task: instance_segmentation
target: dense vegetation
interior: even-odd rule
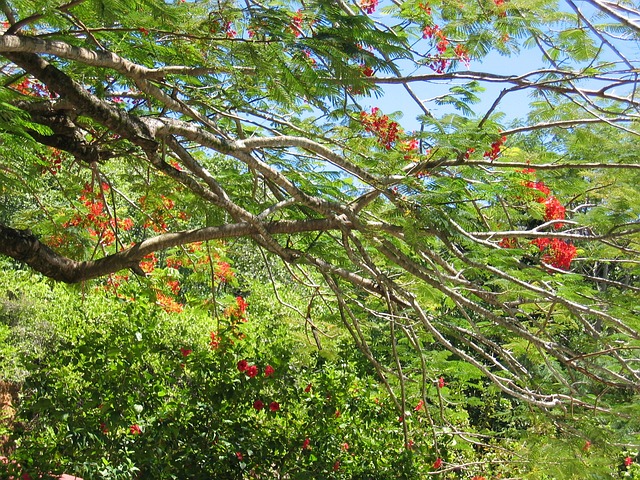
[[[9,468],[34,474],[65,471],[89,478],[483,478],[634,478],[640,444],[640,311],[638,98],[640,12],[634,2],[526,0],[244,1],[76,0],[62,5],[42,0],[0,1],[4,31],[0,38],[0,211],[2,378],[22,387],[16,418],[3,426],[11,436]],[[402,89],[407,103],[388,100]],[[412,107],[419,115],[401,117]]]

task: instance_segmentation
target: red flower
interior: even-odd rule
[[[304,450],[309,449],[311,449],[310,444],[310,440],[307,436],[303,442],[302,447],[300,447]]]
[[[566,211],[565,207],[553,196],[549,196],[544,202],[545,208],[545,213],[544,217],[545,221],[556,220],[561,220],[565,219]],[[561,223],[557,223],[554,228],[558,229],[564,225]]]
[[[248,304],[244,299],[243,297],[239,296],[237,298],[236,296],[236,301],[238,308],[241,313],[245,313],[247,308]]]
[[[181,351],[182,356],[186,358],[188,356],[192,353],[192,350],[190,349],[180,348],[180,353]]]
[[[510,238],[504,237],[498,244],[499,247],[507,249],[511,248],[515,248],[517,244],[517,240],[514,238]]]
[[[334,472],[339,470],[340,468],[340,461],[338,460],[336,460],[333,466],[333,470]]]
[[[179,293],[180,289],[181,288],[178,280],[169,280],[167,283],[167,284],[174,295],[176,295]]]
[[[268,377],[274,374],[275,372],[274,368],[270,365],[267,365],[265,369],[264,376],[267,377]]]
[[[139,435],[142,433],[141,428],[136,424],[134,424],[130,426],[130,433],[133,435]]]
[[[438,388],[443,388],[446,384],[443,377],[440,377],[438,380]]]
[[[624,465],[627,467],[634,463],[632,458],[629,456],[627,456],[624,461]]]
[[[414,410],[416,411],[420,411],[423,408],[424,404],[423,400],[420,400]]]
[[[587,440],[584,445],[582,450],[586,452],[589,451],[592,445],[592,443],[591,442]]]
[[[334,417],[337,418],[339,418],[341,414],[340,410],[338,409],[337,408],[334,414]]]
[[[434,463],[433,465],[433,469],[439,469],[442,465],[442,460],[439,456]]]
[[[104,422],[103,422],[101,423],[100,424],[100,429],[103,434],[107,434],[109,430]]]
[[[275,412],[279,410],[280,408],[280,406],[278,402],[272,401],[269,406],[270,411]]]
[[[239,461],[243,461],[243,454],[240,452],[236,452],[235,455]]]
[[[257,376],[258,374],[258,370],[257,366],[253,365],[249,366],[245,369],[245,374],[251,378],[253,378]]]
[[[211,341],[209,343],[210,347],[214,350],[220,347],[220,341],[215,332],[211,331],[210,334]]]
[[[571,262],[575,257],[577,253],[576,247],[559,239],[538,238],[530,242],[538,246],[541,251],[546,250],[542,257],[542,262],[550,264],[557,269],[569,270]]]
[[[349,448],[349,444],[346,442],[345,442],[341,444],[341,448],[343,451],[347,451]]]
[[[543,181],[528,181],[523,184],[527,187],[536,190],[540,192],[545,196],[549,195],[550,193],[550,189],[545,185]]]
[[[246,360],[242,360],[237,363],[237,369],[241,372],[243,372],[247,370],[248,366],[248,362]]]
[[[260,400],[256,400],[253,404],[253,408],[257,410],[258,411],[262,410],[264,407],[264,403]]]
[[[364,13],[370,14],[374,13],[378,5],[379,1],[380,0],[360,0],[360,4],[361,8],[366,12]]]
[[[309,393],[311,391],[312,385],[310,382],[305,388],[304,391],[305,393]]]

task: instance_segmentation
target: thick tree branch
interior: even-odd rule
[[[50,278],[68,283],[76,283],[101,277],[123,269],[135,267],[145,256],[157,251],[164,250],[181,245],[209,240],[258,235],[260,230],[248,223],[244,222],[216,227],[208,227],[188,231],[163,234],[137,243],[132,247],[94,261],[77,261],[58,254],[42,242],[28,230],[19,230],[0,224],[0,253],[19,261]],[[270,234],[290,234],[314,231],[323,231],[344,228],[344,224],[332,220],[319,219],[317,220],[283,221],[263,224],[264,230]]]

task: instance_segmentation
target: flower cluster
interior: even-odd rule
[[[536,201],[545,205],[544,219],[545,221],[558,220],[564,220],[566,217],[566,208],[559,202],[555,196],[551,195],[550,189],[545,185],[543,181],[526,181],[523,185],[533,191],[536,196]],[[555,230],[560,228],[564,225],[557,222],[554,226]],[[525,173],[531,173],[529,170]]]
[[[383,145],[385,149],[390,150],[402,131],[398,123],[394,121],[391,121],[387,115],[380,114],[380,111],[378,107],[373,107],[371,113],[363,112],[360,113],[360,120],[366,131],[377,136],[379,143]]]
[[[549,264],[558,269],[569,270],[572,260],[575,258],[577,251],[576,247],[560,239],[539,238],[532,241],[532,244],[536,245],[543,254],[542,259],[543,262]]]
[[[492,143],[489,150],[484,152],[483,156],[493,161],[497,159],[501,152],[501,148],[506,141],[507,137],[503,135],[498,139]]]
[[[57,148],[49,147],[48,149],[50,153],[49,155],[40,155],[40,158],[46,166],[43,169],[43,173],[48,172],[55,175],[61,171],[62,167],[62,162],[63,152]]]
[[[290,32],[294,34],[296,38],[302,36],[302,24],[304,18],[301,10],[297,10],[293,17],[289,28]]]
[[[360,7],[366,12],[364,13],[370,14],[374,13],[378,5],[379,1],[380,0],[360,0]]]
[[[86,184],[79,199],[83,204],[87,211],[77,213],[69,220],[62,224],[63,228],[76,227],[82,227],[86,229],[92,237],[97,237],[99,244],[103,246],[110,246],[115,242],[116,238],[115,233],[117,230],[124,231],[130,230],[134,224],[132,218],[121,218],[117,219],[110,216],[105,207],[104,196],[109,192],[110,188],[107,183],[102,183],[100,191],[94,192],[92,185]]]

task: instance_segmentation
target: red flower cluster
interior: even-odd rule
[[[553,196],[549,196],[544,202],[545,206],[545,215],[544,217],[546,221],[553,220],[561,220],[565,219],[566,211],[565,207]],[[563,224],[562,223],[558,223],[553,227],[557,229],[562,228]]]
[[[431,15],[432,13],[431,8],[427,2],[427,4],[419,3],[418,7],[424,11],[427,15]]]
[[[380,0],[360,0],[360,7],[366,12],[364,13],[370,14],[374,13],[378,5],[379,1]]]
[[[555,196],[551,195],[550,189],[545,185],[543,181],[528,181],[523,184],[529,188],[536,191],[536,201],[545,205],[544,221],[557,220],[562,220],[566,218],[566,208],[559,202]],[[558,229],[562,227],[563,223],[556,223],[554,228]],[[531,173],[529,168],[525,173]]]
[[[137,424],[134,424],[129,427],[130,429],[130,433],[133,435],[138,435],[142,434],[142,430],[141,429]]]
[[[507,136],[501,136],[498,140],[494,141],[491,145],[491,150],[485,151],[483,156],[488,158],[493,161],[497,159],[501,151],[501,146],[506,142]]]
[[[176,300],[169,296],[159,292],[156,292],[157,304],[161,306],[167,313],[179,313],[183,311],[185,305],[179,304]]]
[[[524,185],[529,188],[541,192],[543,195],[539,197],[544,198],[545,196],[550,194],[550,189],[545,185],[543,181],[527,181]],[[531,173],[529,172],[527,171],[527,173]],[[530,170],[532,169],[527,169]]]
[[[365,77],[372,77],[374,74],[374,70],[370,67],[363,64],[363,65],[360,66],[362,73]]]
[[[458,44],[454,49],[454,53],[463,64],[468,68],[470,65],[470,57],[469,53],[467,49],[464,45],[460,44]]]
[[[302,447],[300,447],[304,450],[309,449],[311,449],[310,444],[310,440],[307,436],[303,442]]]
[[[254,409],[258,411],[262,410],[264,408],[264,404],[261,400],[257,399],[259,400],[254,401],[253,406]]]
[[[270,411],[275,412],[279,411],[280,410],[280,406],[278,402],[273,401],[273,402],[270,403],[269,406]]]
[[[181,355],[185,358],[191,354],[193,350],[184,348],[181,347],[180,349]]]
[[[432,467],[435,471],[436,470],[440,468],[441,468],[442,464],[443,463],[441,458],[439,456],[434,463]]]
[[[388,116],[380,114],[379,108],[375,107],[371,109],[371,113],[363,112],[360,113],[360,120],[366,131],[372,133],[378,137],[378,141],[388,150],[390,150],[401,132],[401,129],[398,123],[390,120]]]
[[[538,247],[543,254],[542,258],[542,262],[552,265],[553,267],[565,270],[569,270],[572,261],[575,257],[577,253],[576,247],[559,239],[538,238],[531,242]]]
[[[417,411],[423,410],[422,409],[424,405],[424,401],[422,400],[420,400],[414,410]]]
[[[438,388],[441,389],[442,389],[446,384],[443,377],[440,377],[438,380]]]
[[[220,339],[215,332],[211,331],[210,334],[210,340],[209,344],[212,350],[217,350],[220,346]]]
[[[624,461],[624,464],[627,468],[628,467],[634,463],[632,458],[629,456],[627,456]]]
[[[267,377],[268,377],[274,374],[275,373],[275,369],[270,365],[267,365],[265,368],[264,376]]]
[[[301,10],[297,10],[292,19],[289,29],[296,37],[300,37],[302,34],[302,28],[303,16]]]
[[[105,206],[102,198],[109,192],[110,188],[107,183],[102,183],[100,191],[94,192],[93,186],[89,184],[85,184],[79,199],[86,208],[86,213],[77,213],[68,221],[62,224],[63,228],[76,227],[84,227],[92,236],[97,237],[100,244],[104,246],[111,246],[115,241],[115,234],[116,230],[125,231],[131,230],[134,224],[132,219],[128,218],[121,218],[117,219],[110,217],[109,213],[105,211]]]

